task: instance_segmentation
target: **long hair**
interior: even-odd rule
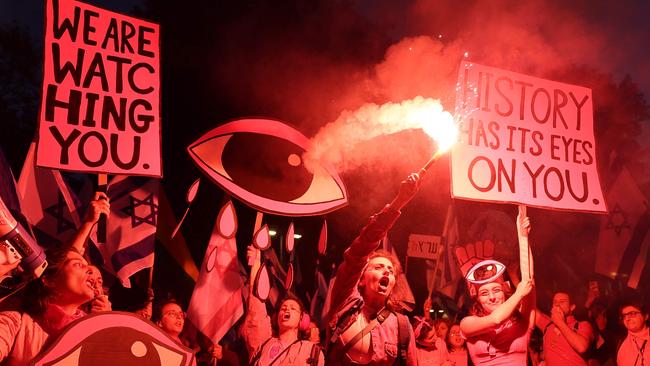
[[[403,304],[407,290],[400,287],[400,281],[398,281],[403,274],[401,264],[398,258],[394,254],[383,249],[379,249],[370,254],[368,261],[378,257],[387,259],[392,263],[394,271],[395,280],[395,284],[387,299],[386,306],[390,311],[397,312],[402,312],[405,308]],[[362,273],[362,278],[367,268],[367,264]]]
[[[477,286],[477,293],[476,297],[474,297],[472,306],[470,308],[470,314],[476,316],[482,317],[488,315],[483,308],[483,307],[478,300],[478,290],[481,286]],[[489,283],[499,283],[502,285],[502,289],[504,293],[504,301],[511,297],[513,293],[512,289],[507,282],[503,281],[501,277],[496,281]],[[513,311],[513,316],[517,317],[519,314],[518,310]]]
[[[51,248],[46,251],[46,255],[49,266],[45,269],[40,278],[31,281],[26,287],[23,294],[23,300],[22,309],[32,317],[38,317],[44,313],[52,299],[56,296],[57,292],[56,288],[52,284],[53,280],[58,276],[66,261],[67,253],[73,249],[67,248]]]

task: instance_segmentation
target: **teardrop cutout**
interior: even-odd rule
[[[265,301],[268,299],[270,291],[270,280],[269,275],[266,264],[263,264],[257,274],[257,277],[255,281],[254,293],[256,297],[258,297],[261,301]]]
[[[193,202],[198,192],[200,182],[200,178],[193,182],[193,183],[190,187],[187,193],[186,198],[188,204]]]
[[[210,253],[206,261],[206,270],[207,272],[211,272],[214,268],[217,261],[216,262],[217,256],[217,251],[218,247],[215,246]]]
[[[294,236],[294,226],[293,222],[291,222],[288,228],[287,233],[285,237],[285,247],[287,252],[290,253],[294,250],[295,239]]]
[[[292,263],[289,263],[289,268],[288,266],[287,274],[285,280],[285,289],[288,290],[292,287],[294,278],[294,274],[293,265]]]
[[[218,228],[219,234],[225,238],[229,239],[235,236],[237,229],[237,219],[235,210],[231,200],[229,200],[221,209],[217,218]]]
[[[323,225],[321,231],[318,244],[318,253],[323,256],[326,252],[327,246],[327,222],[324,218],[323,223]]]
[[[253,244],[260,250],[265,250],[269,248],[271,244],[271,243],[268,226],[265,223],[264,227],[263,225],[254,236]]]

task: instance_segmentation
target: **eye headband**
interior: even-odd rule
[[[484,260],[473,265],[467,273],[465,278],[469,283],[477,285],[481,285],[487,283],[496,281],[504,272],[507,266],[495,260],[488,259],[490,260]]]

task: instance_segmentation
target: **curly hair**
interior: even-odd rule
[[[386,303],[386,307],[393,312],[400,312],[406,309],[403,303],[405,297],[406,289],[401,288],[399,279],[403,276],[401,263],[396,255],[383,249],[379,249],[370,254],[368,259],[368,263],[375,258],[386,258],[392,263],[394,271],[395,281],[395,285],[389,295]],[[367,268],[367,264],[362,273],[361,278],[365,273]]]
[[[378,249],[371,253],[367,261],[369,261],[375,258],[385,258],[389,260],[393,265],[395,277],[402,274],[402,267],[398,257],[394,254],[386,250],[382,249]],[[365,268],[364,271],[365,273]]]

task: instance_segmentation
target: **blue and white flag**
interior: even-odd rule
[[[80,224],[78,209],[80,205],[77,199],[70,189],[58,170],[36,167],[35,162],[35,146],[32,142],[22,169],[18,184],[18,193],[22,213],[31,225],[37,242],[44,247],[60,246],[71,242],[76,234]]]
[[[130,287],[129,277],[139,271],[143,269],[152,267],[154,262],[154,248],[158,211],[158,200],[159,180],[154,178],[117,176],[110,181],[107,194],[110,200],[111,211],[107,226],[107,238],[106,243],[97,245],[104,261],[104,268],[119,278],[124,287]],[[91,235],[96,243],[96,230]]]

